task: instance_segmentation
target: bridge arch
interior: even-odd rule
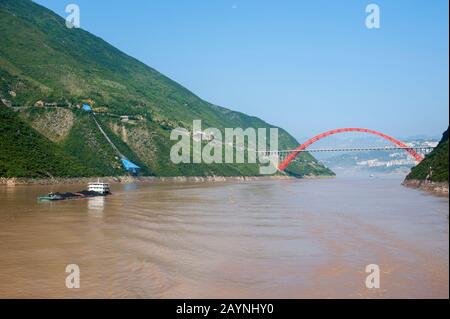
[[[373,130],[362,128],[343,128],[329,131],[318,135],[309,140],[294,150],[279,166],[279,170],[284,171],[289,165],[298,155],[301,152],[307,149],[311,145],[322,139],[332,135],[343,133],[353,132],[357,132],[366,133],[378,136],[383,138],[400,147],[405,149],[408,153],[416,159],[416,161],[421,162],[424,158],[424,157],[411,148],[408,148],[409,146],[399,140],[382,133]]]

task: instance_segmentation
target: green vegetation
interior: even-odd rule
[[[87,167],[91,167],[95,168],[95,176],[114,176],[123,175],[123,169],[118,156],[109,144],[105,142],[105,138],[98,129],[90,114],[78,110],[75,122],[68,136],[61,144],[62,148],[68,154],[79,159]],[[146,166],[141,163],[139,159],[129,147],[106,127],[104,125],[103,128],[122,154],[142,168],[142,175],[154,175]]]
[[[20,119],[15,113],[4,106],[0,104],[0,177],[46,178],[55,177],[73,177],[95,175],[95,172],[84,166],[77,159],[66,154],[62,149],[39,134]]]
[[[83,163],[84,169],[80,174],[118,175],[122,173],[116,155],[95,128],[90,118],[74,107],[88,102],[95,108],[107,113],[134,116],[141,119],[132,125],[123,123],[116,118],[101,116],[101,124],[123,153],[142,167],[144,175],[171,176],[191,176],[220,175],[225,176],[258,175],[258,167],[254,165],[174,165],[168,161],[172,143],[169,138],[170,131],[177,127],[191,128],[193,120],[202,119],[204,127],[228,128],[267,128],[272,126],[257,118],[216,106],[204,101],[183,87],[151,68],[115,48],[99,38],[81,29],[67,29],[63,19],[49,10],[28,0],[0,0],[0,97],[7,105],[21,107],[21,118],[46,137],[61,136],[62,140],[53,140],[55,148]],[[321,165],[308,153],[303,153],[299,156],[300,162],[291,165],[288,171],[296,176],[315,175],[333,175],[331,171]],[[33,108],[36,103],[57,105],[68,109],[75,118],[72,123],[49,122],[43,126],[44,117],[49,117],[50,110]],[[283,149],[294,149],[299,143],[281,128],[279,146]],[[57,134],[62,129],[70,130],[68,134]]]
[[[440,143],[436,149],[431,153],[418,165],[412,169],[411,173],[407,176],[407,180],[426,180],[434,182],[449,182],[449,131],[447,130],[444,134],[442,139]]]

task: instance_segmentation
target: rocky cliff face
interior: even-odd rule
[[[416,180],[414,179],[404,180],[403,185],[407,187],[415,188],[441,196],[449,196],[449,183],[447,182],[435,182]]]

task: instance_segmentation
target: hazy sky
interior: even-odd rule
[[[180,83],[209,102],[260,117],[268,122],[285,128],[296,137],[301,138],[335,128],[350,126],[366,127],[397,136],[426,135],[440,135],[448,126],[449,106],[449,86],[448,0],[403,0],[387,1],[339,0],[276,0],[137,0],[119,1],[97,0],[36,0],[64,17],[65,6],[70,3],[79,4],[81,11],[81,27],[89,31]],[[371,31],[365,27],[366,6],[373,2],[381,7],[381,29]]]

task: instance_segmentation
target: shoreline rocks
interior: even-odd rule
[[[418,180],[413,179],[411,180],[406,180],[401,184],[403,185],[410,188],[414,188],[431,193],[435,195],[442,196],[449,196],[449,183],[447,182],[434,182]]]
[[[189,182],[193,183],[214,182],[221,182],[234,181],[241,182],[261,180],[286,180],[294,178],[286,175],[280,175],[278,176],[244,176],[232,177],[216,176],[194,177],[187,177],[183,176],[179,177],[139,177],[125,176],[109,177],[63,178],[43,179],[21,178],[0,178],[0,185],[6,186],[37,185],[63,185],[86,184],[97,180],[98,179],[103,182],[114,184],[145,183],[143,182],[163,182],[184,183]]]

